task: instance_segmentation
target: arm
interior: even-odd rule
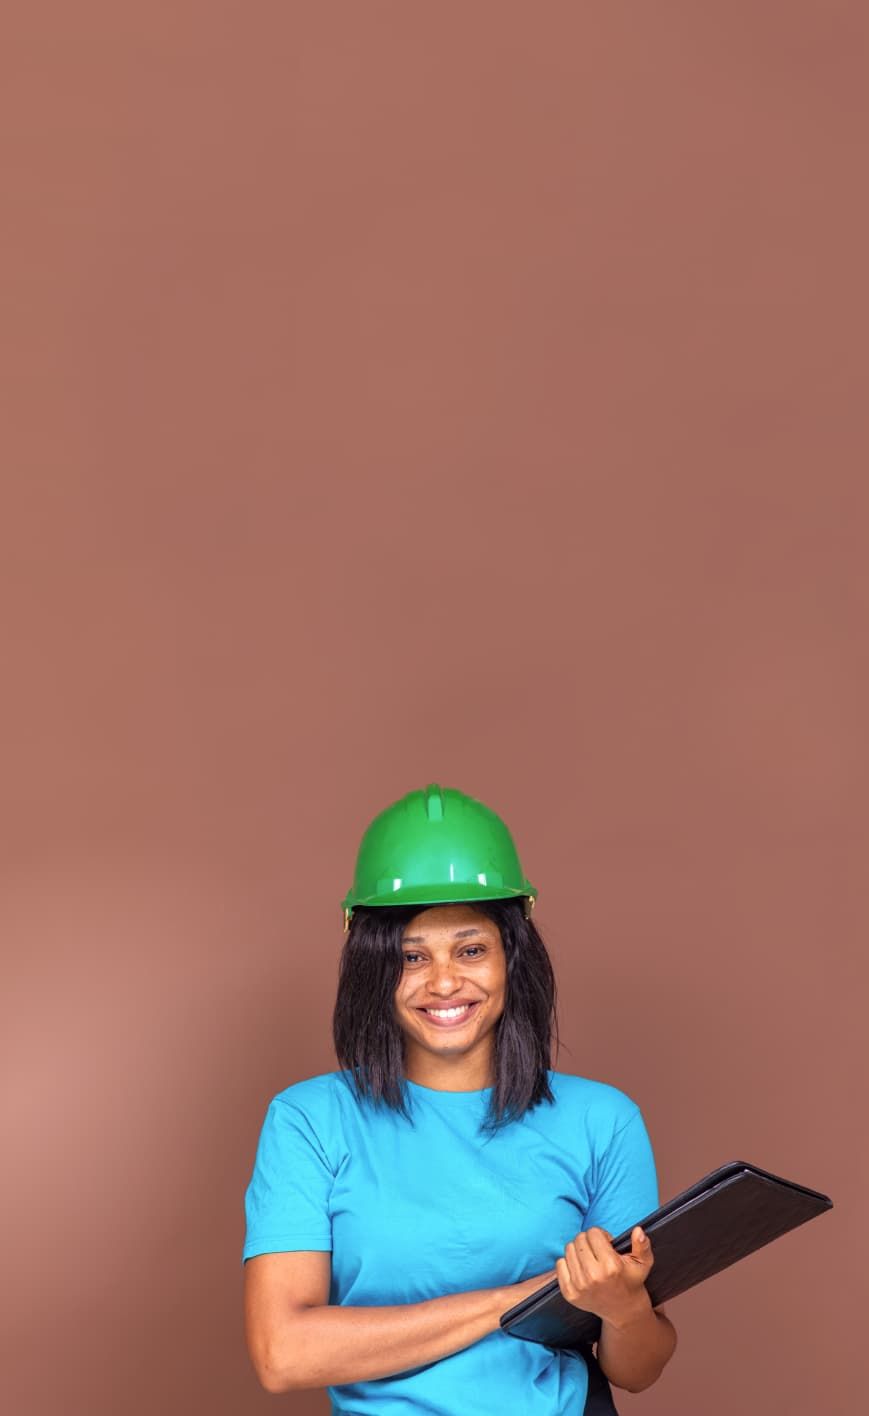
[[[677,1338],[675,1329],[662,1310],[654,1309],[645,1283],[654,1261],[651,1242],[638,1224],[632,1231],[630,1253],[623,1255],[614,1251],[610,1232],[597,1226],[581,1233],[565,1247],[565,1256],[557,1261],[556,1269],[562,1294],[573,1305],[598,1315],[603,1323],[596,1353],[601,1370],[611,1383],[632,1392],[642,1391],[656,1381],[673,1354]]]
[[[655,1382],[672,1356],[677,1342],[676,1330],[662,1309],[654,1309],[644,1289],[645,1298],[639,1301],[634,1312],[628,1312],[617,1322],[606,1319],[602,1320],[602,1332],[597,1344],[596,1355],[601,1369],[612,1384],[633,1393],[638,1393]]]
[[[646,1284],[654,1259],[651,1242],[638,1223],[632,1227],[630,1252],[619,1256],[612,1247],[609,1225],[618,1234],[626,1231],[630,1218],[655,1211],[659,1203],[654,1154],[641,1112],[635,1105],[630,1119],[615,1132],[598,1166],[595,1192],[585,1217],[586,1229],[566,1246],[564,1259],[557,1262],[563,1296],[585,1310],[595,1312],[603,1321],[596,1353],[602,1372],[614,1385],[636,1393],[656,1381],[676,1350],[676,1330],[661,1309],[653,1308]]]
[[[411,1305],[356,1307],[328,1304],[330,1254],[310,1251],[260,1255],[245,1263],[245,1315],[248,1349],[261,1384],[271,1393],[336,1385],[386,1377],[445,1358],[499,1329],[500,1314],[556,1276],[554,1269],[516,1284],[443,1296]]]

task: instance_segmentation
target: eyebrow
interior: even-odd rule
[[[453,937],[457,940],[473,935],[482,934],[479,929],[473,927],[455,931]],[[426,936],[404,936],[401,943],[424,943]]]

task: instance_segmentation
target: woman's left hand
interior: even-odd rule
[[[632,1231],[630,1253],[620,1254],[613,1249],[610,1232],[597,1227],[581,1232],[566,1245],[564,1257],[556,1260],[556,1273],[562,1295],[572,1305],[595,1314],[603,1319],[618,1323],[635,1312],[641,1300],[645,1283],[654,1261],[650,1239],[637,1224]]]

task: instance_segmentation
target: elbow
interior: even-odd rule
[[[656,1373],[649,1379],[642,1384],[626,1388],[633,1394],[637,1394],[653,1385],[659,1380],[674,1354],[678,1341],[676,1331],[671,1322],[667,1321],[671,1334],[671,1345]]]
[[[655,1377],[641,1384],[617,1384],[621,1389],[633,1394],[638,1394],[654,1384],[658,1379],[660,1371]]]
[[[260,1376],[260,1385],[266,1392],[275,1395],[284,1394],[294,1389],[281,1379],[277,1379],[267,1374]]]
[[[611,1385],[615,1386],[632,1394],[638,1394],[646,1390],[658,1381],[674,1354],[678,1341],[677,1333],[671,1322],[662,1312],[658,1314],[669,1328],[670,1340],[667,1351],[661,1355],[657,1369],[643,1380],[631,1382],[615,1381],[609,1376],[602,1363],[601,1368]]]
[[[620,1387],[618,1388],[633,1394],[638,1394],[655,1384],[663,1372],[663,1366],[655,1375],[640,1383],[614,1382],[610,1384]]]
[[[278,1354],[272,1351],[266,1350],[250,1354],[253,1367],[260,1385],[269,1394],[281,1394],[297,1389],[301,1386],[288,1366],[285,1354]]]
[[[268,1393],[276,1395],[316,1387],[316,1371],[311,1362],[310,1344],[297,1332],[291,1315],[280,1324],[271,1322],[256,1324],[249,1320],[246,1324],[245,1333],[248,1355],[261,1388]]]
[[[280,1394],[289,1390],[283,1374],[278,1370],[267,1365],[262,1365],[256,1368],[257,1376],[261,1387],[270,1394]]]
[[[268,1393],[278,1395],[297,1389],[298,1386],[284,1368],[266,1361],[255,1365],[256,1374],[262,1388]]]

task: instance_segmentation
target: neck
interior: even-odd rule
[[[475,1091],[494,1085],[494,1059],[490,1052],[478,1054],[464,1054],[453,1057],[437,1055],[419,1048],[405,1048],[404,1077],[413,1082],[436,1090],[451,1091]]]

